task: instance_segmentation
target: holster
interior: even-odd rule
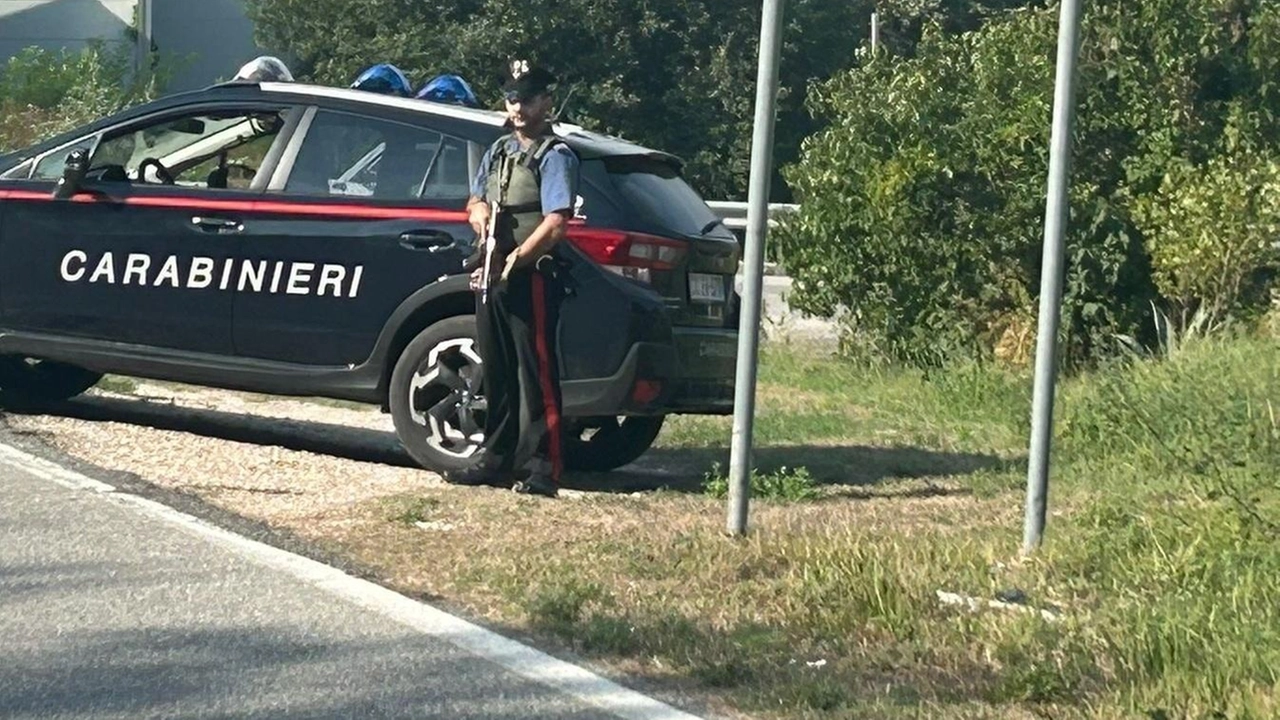
[[[553,252],[541,256],[535,261],[534,270],[550,280],[554,281],[562,290],[566,298],[576,295],[576,284],[572,276],[572,263],[566,259]]]

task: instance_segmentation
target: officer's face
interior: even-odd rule
[[[507,100],[506,105],[509,118],[516,129],[536,128],[545,122],[550,112],[552,105],[552,100],[550,94],[545,93],[526,99]]]

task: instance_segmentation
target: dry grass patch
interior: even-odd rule
[[[985,707],[990,665],[977,654],[933,648],[926,640],[955,622],[933,599],[938,566],[954,568],[956,583],[971,585],[986,572],[996,544],[972,539],[1007,523],[1011,513],[998,503],[966,496],[762,506],[752,520],[756,531],[744,541],[722,536],[723,504],[694,496],[592,497],[551,503],[483,491],[475,494],[431,494],[429,530],[404,521],[403,510],[421,503],[416,495],[368,505],[341,542],[353,555],[405,592],[452,597],[477,616],[551,637],[570,649],[655,677],[680,676],[737,696],[758,712],[781,705],[792,711],[850,711],[911,698],[953,710]]]

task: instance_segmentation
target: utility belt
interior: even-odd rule
[[[576,295],[576,282],[572,276],[573,263],[554,247],[550,252],[544,254],[529,265],[514,269],[512,273],[537,273],[561,288],[565,297]],[[495,257],[492,265],[497,268],[501,268],[507,255],[515,250],[516,244],[512,238],[504,233],[496,233]],[[482,267],[484,263],[484,243],[482,239],[476,243],[473,253],[462,262],[463,271],[469,273]],[[502,212],[512,212],[511,208],[504,208]],[[540,204],[533,209],[540,209]]]

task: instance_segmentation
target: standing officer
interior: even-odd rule
[[[555,246],[563,239],[576,197],[579,159],[551,127],[552,93],[556,77],[544,68],[518,61],[511,63],[511,77],[503,87],[510,133],[499,139],[483,156],[468,202],[469,220],[483,242],[488,231],[491,201],[499,204],[494,234],[498,243],[492,258],[489,293],[477,293],[477,325],[487,407],[486,437],[479,464],[448,479],[465,484],[513,483],[514,491],[556,497],[562,469],[561,404],[555,335],[564,290]],[[469,261],[472,289],[480,289],[484,268],[482,250]]]

